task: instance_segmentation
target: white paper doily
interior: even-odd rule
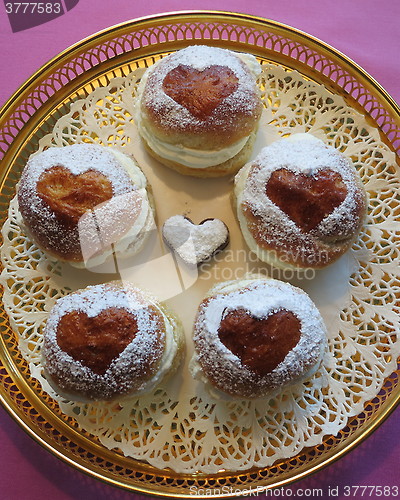
[[[222,469],[235,471],[271,465],[277,460],[292,457],[305,447],[320,444],[324,435],[335,434],[346,425],[349,418],[361,412],[365,403],[378,393],[386,377],[396,369],[400,348],[399,330],[400,309],[396,302],[399,291],[399,200],[400,177],[394,154],[380,139],[378,130],[372,127],[339,96],[331,94],[323,87],[277,65],[265,65],[259,81],[266,107],[253,153],[254,158],[263,146],[282,136],[298,132],[309,132],[351,157],[359,171],[369,195],[369,211],[367,225],[352,249],[336,263],[314,275],[296,276],[267,268],[249,254],[241,236],[229,200],[233,184],[231,179],[194,179],[182,176],[160,165],[146,154],[138,137],[133,118],[134,93],[143,70],[112,80],[108,86],[96,89],[85,99],[73,103],[69,114],[59,119],[51,134],[41,139],[39,149],[85,141],[110,145],[136,157],[151,184],[155,198],[159,227],[169,217],[176,214],[187,214],[197,223],[206,218],[218,217],[228,225],[231,235],[230,246],[196,275],[177,276],[177,269],[162,254],[162,248],[143,250],[136,261],[122,262],[119,269],[123,279],[133,279],[154,292],[169,297],[168,304],[181,318],[187,335],[187,355],[181,369],[168,384],[141,398],[112,403],[81,404],[62,400],[50,387],[42,375],[40,363],[41,330],[49,311],[58,297],[78,288],[115,279],[114,268],[79,271],[49,260],[26,238],[19,226],[15,198],[10,205],[9,217],[2,229],[4,241],[1,253],[3,266],[4,304],[15,332],[19,335],[20,349],[32,375],[58,403],[62,412],[75,419],[80,428],[95,436],[107,448],[121,450],[125,455],[146,461],[160,469],[167,467],[181,473],[201,472],[215,473]],[[214,401],[205,392],[202,384],[191,379],[187,366],[193,350],[191,334],[195,312],[206,291],[216,282],[241,277],[250,272],[259,272],[292,282],[307,291],[320,310],[328,327],[329,350],[320,369],[309,382],[278,391],[268,399],[251,401]],[[165,275],[152,276],[151,269],[160,269],[160,261]],[[140,260],[152,262],[141,275]]]

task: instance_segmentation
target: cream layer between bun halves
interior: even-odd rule
[[[262,104],[255,78],[261,73],[261,67],[253,55],[236,53],[225,49],[200,45],[191,46],[176,52],[157,62],[146,71],[139,86],[135,116],[138,129],[144,144],[149,153],[163,164],[184,174],[203,177],[227,175],[238,170],[248,159],[251,153],[262,108]]]

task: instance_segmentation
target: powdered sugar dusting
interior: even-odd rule
[[[117,195],[122,194],[132,189],[132,182],[129,176],[120,164],[111,150],[102,146],[94,144],[76,144],[59,148],[53,147],[31,157],[28,162],[23,174],[24,183],[29,191],[31,195],[35,196],[37,183],[41,175],[47,170],[55,166],[60,166],[68,170],[74,175],[82,174],[90,170],[94,170],[104,175],[111,183],[113,190],[113,194]]]
[[[190,265],[197,265],[209,259],[219,250],[223,248],[227,245],[229,238],[229,231],[226,225],[220,219],[212,219],[204,221],[198,225],[194,225],[190,220],[183,216],[179,215],[175,215],[166,220],[163,226],[162,232],[165,241],[180,257],[185,262]]]
[[[142,206],[143,199],[142,194],[138,191],[133,191],[114,197],[106,202],[97,206],[91,211],[80,218],[78,225],[79,238],[83,257],[85,261],[99,254],[116,242],[135,225],[135,222],[138,218],[141,210],[145,210]]]
[[[33,237],[37,237],[39,245],[45,238],[46,244],[46,249],[61,258],[65,255],[81,253],[83,245],[85,252],[92,255],[107,248],[119,239],[130,229],[142,210],[147,208],[147,203],[145,185],[135,185],[132,179],[111,149],[93,144],[75,144],[70,146],[50,148],[30,158],[23,172],[18,190],[18,196],[21,213]],[[90,170],[94,170],[105,176],[110,182],[113,194],[112,198],[99,206],[97,210],[88,212],[79,220],[79,227],[67,227],[59,221],[55,214],[39,195],[37,189],[37,184],[42,174],[55,166],[63,167],[74,175],[80,175]],[[88,250],[88,243],[93,243],[93,247]],[[99,225],[102,234],[97,234]]]
[[[168,56],[150,68],[144,78],[145,85],[139,91],[142,95],[142,108],[147,107],[153,110],[158,116],[163,127],[176,131],[184,131],[191,127],[201,130],[208,130],[212,127],[233,126],[235,112],[251,116],[257,113],[259,105],[259,92],[252,72],[239,56],[229,50],[201,45],[187,47]],[[163,81],[167,74],[179,65],[186,65],[200,71],[214,65],[219,65],[229,67],[238,79],[238,88],[221,102],[207,119],[199,119],[193,116],[188,110],[166,94],[163,90]]]
[[[319,312],[309,297],[304,291],[289,284],[271,279],[251,279],[242,281],[221,283],[210,290],[209,296],[201,303],[195,325],[194,341],[196,348],[196,359],[205,373],[220,390],[246,397],[255,397],[267,394],[270,390],[298,380],[320,360],[326,343],[326,329]],[[222,320],[230,311],[242,309],[259,319],[265,318],[282,309],[290,310],[301,322],[301,335],[298,343],[272,372],[264,376],[258,376],[242,363],[240,359],[227,348],[219,339],[218,330]]]
[[[122,287],[112,284],[102,284],[88,287],[59,299],[49,315],[44,331],[43,357],[45,366],[49,374],[66,383],[70,390],[95,399],[108,399],[114,395],[140,391],[146,384],[152,373],[144,373],[144,367],[150,363],[156,367],[162,357],[165,344],[166,318],[154,300],[139,289],[126,284]],[[133,340],[110,365],[104,375],[97,374],[60,349],[57,342],[57,329],[61,318],[72,311],[83,312],[89,317],[95,317],[108,308],[121,308],[132,314],[136,318],[138,330]]]
[[[248,210],[262,222],[249,228],[250,232],[256,231],[257,239],[265,242],[266,248],[270,247],[283,250],[288,249],[295,245],[311,265],[320,258],[323,258],[323,250],[327,248],[330,252],[341,251],[342,244],[347,240],[349,245],[360,227],[365,209],[365,194],[356,171],[350,161],[337,150],[308,134],[297,134],[291,138],[278,140],[262,150],[258,157],[239,172],[236,179],[237,188],[241,177],[245,177],[243,192],[238,195],[238,210]],[[289,216],[270,200],[266,193],[266,186],[273,172],[281,168],[286,169],[295,173],[311,174],[314,178],[318,178],[318,172],[327,168],[339,174],[347,189],[346,198],[313,229],[305,234]]]

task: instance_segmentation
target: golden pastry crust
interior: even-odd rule
[[[253,162],[245,166],[237,175],[235,181],[235,196],[236,212],[243,235],[250,248],[261,260],[281,268],[322,268],[334,262],[350,248],[362,227],[365,218],[367,203],[365,190],[355,169],[348,159],[332,147],[327,146],[321,141],[305,134],[298,134],[297,139],[283,139],[265,148]]]
[[[163,163],[185,174],[202,176],[223,175],[240,167],[240,161],[246,161],[246,156],[241,150],[249,148],[253,144],[246,139],[256,130],[261,113],[262,105],[255,77],[240,55],[228,50],[204,46],[192,46],[172,54],[148,69],[142,80],[139,90],[136,118],[140,134],[153,155]],[[204,170],[202,174],[190,172]]]
[[[271,391],[302,380],[312,375],[318,368],[326,346],[326,329],[318,310],[305,292],[289,284],[271,279],[254,278],[222,283],[215,286],[200,304],[194,326],[195,353],[190,364],[193,376],[206,382],[211,393],[218,397],[220,393],[239,398],[255,398],[267,396]]]
[[[61,148],[51,148],[31,157],[24,170],[18,188],[18,205],[26,230],[41,249],[57,259],[73,263],[83,263],[87,255],[93,256],[111,253],[111,245],[122,239],[134,227],[138,228],[136,241],[139,245],[139,235],[148,217],[152,217],[152,207],[146,191],[147,185],[145,177],[131,159],[108,148],[92,144],[78,144]],[[131,162],[137,181],[125,167],[125,162]]]
[[[127,283],[113,282],[107,284],[91,286],[68,295],[58,301],[50,313],[44,331],[44,341],[42,362],[49,382],[59,394],[73,400],[107,400],[146,393],[152,390],[176,370],[182,358],[184,347],[184,339],[181,325],[175,317],[154,299],[141,290]]]

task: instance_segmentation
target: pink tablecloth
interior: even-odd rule
[[[52,57],[70,45],[96,31],[132,18],[169,11],[195,9],[215,9],[242,12],[276,20],[303,30],[329,43],[353,59],[377,79],[396,101],[400,102],[400,66],[399,62],[400,42],[398,23],[400,16],[400,1],[390,0],[380,3],[374,0],[281,0],[274,2],[266,0],[186,0],[154,0],[150,2],[142,0],[80,0],[76,7],[63,16],[47,23],[24,31],[12,33],[2,2],[0,6],[0,55],[1,69],[0,106],[6,101],[24,80]],[[45,498],[98,500],[105,499],[132,499],[136,496],[116,489],[85,476],[56,459],[27,436],[11,419],[4,410],[0,410],[1,500],[41,500]],[[400,414],[398,410],[366,441],[348,455],[326,469],[292,486],[282,497],[317,497],[322,490],[326,499],[330,490],[332,498],[339,486],[338,498],[347,498],[345,486],[399,485],[400,449],[398,445]],[[362,498],[360,491],[351,498]]]

